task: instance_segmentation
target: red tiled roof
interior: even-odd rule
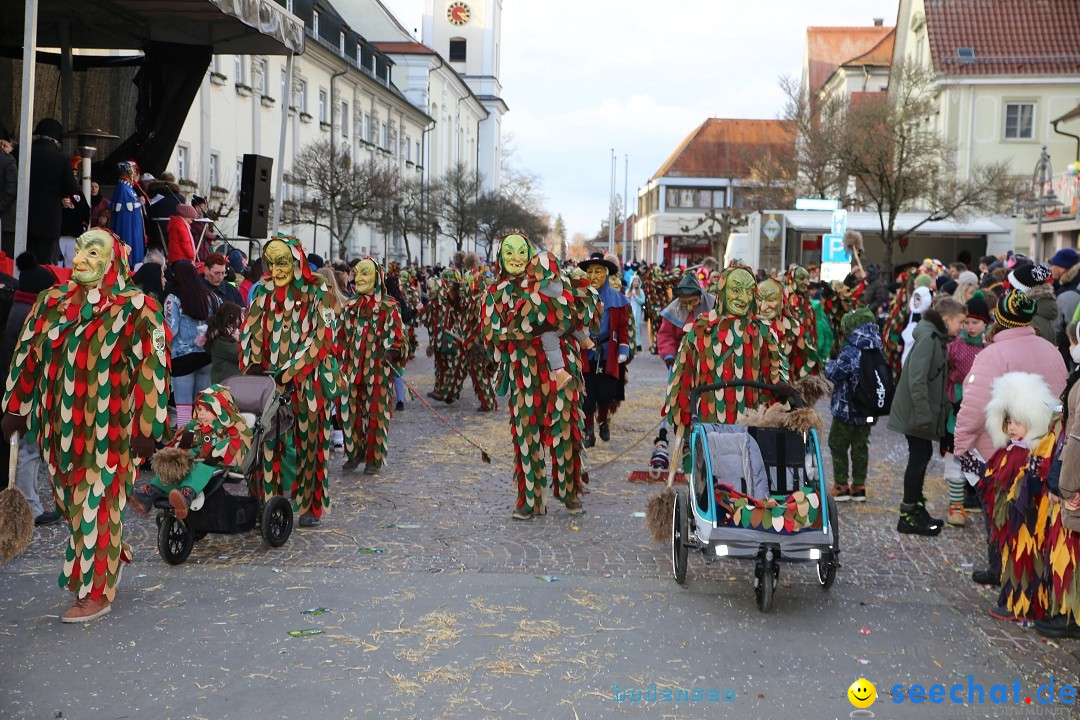
[[[788,121],[774,120],[756,120],[709,118],[688,135],[663,164],[652,178],[672,177],[746,178],[750,174],[748,164],[753,157],[768,152],[778,157],[792,154],[794,146],[794,133]]]
[[[858,56],[845,61],[840,65],[891,67],[895,39],[895,28],[889,28],[889,32],[872,48]]]
[[[419,42],[413,41],[388,41],[373,43],[376,48],[385,53],[390,54],[405,54],[432,55],[436,54],[435,50]]]
[[[1080,75],[1080,3],[1076,0],[925,0],[926,24],[933,65],[938,72],[954,76],[1012,75]],[[958,56],[958,48],[972,48],[975,57],[965,61]]]
[[[872,50],[888,35],[893,32],[893,28],[880,26],[868,26],[864,27],[807,27],[807,38],[808,90],[812,95],[820,89],[839,66]]]

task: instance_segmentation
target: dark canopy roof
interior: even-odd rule
[[[140,49],[152,42],[159,42],[209,46],[216,54],[302,54],[304,45],[304,24],[271,0],[38,0],[38,25],[37,46],[42,47],[61,47],[61,25],[68,22],[71,47],[89,49]],[[24,27],[22,9],[0,25],[0,47],[22,47]],[[17,8],[24,3],[12,2]]]

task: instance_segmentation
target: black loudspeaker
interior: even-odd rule
[[[272,177],[272,158],[246,153],[243,158],[241,184],[239,200],[238,236],[253,238],[268,238],[268,227]]]

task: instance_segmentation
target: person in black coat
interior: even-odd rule
[[[27,249],[34,253],[40,264],[54,264],[59,256],[59,238],[61,234],[61,210],[71,202],[70,198],[80,192],[71,167],[70,160],[64,153],[61,145],[63,134],[61,123],[53,118],[44,118],[36,125],[30,151],[30,171]]]
[[[0,248],[9,258],[13,258],[14,252],[14,238],[16,221],[18,173],[16,160],[11,153],[13,148],[11,134],[7,127],[0,122]]]

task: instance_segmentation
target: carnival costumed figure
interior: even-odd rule
[[[582,489],[581,454],[582,432],[580,406],[582,360],[577,351],[577,342],[572,339],[561,342],[562,362],[576,377],[559,389],[545,353],[541,333],[554,332],[563,339],[577,327],[580,309],[588,300],[576,298],[572,289],[552,299],[541,291],[553,282],[562,282],[557,259],[549,253],[540,253],[524,235],[510,234],[500,244],[496,282],[487,289],[484,308],[484,340],[492,347],[497,368],[497,393],[507,395],[515,457],[514,479],[517,495],[513,519],[524,520],[545,512],[541,491],[546,483],[545,455],[552,457],[553,493],[573,515],[585,512],[580,497]]]
[[[131,551],[123,539],[122,514],[141,459],[149,458],[168,424],[166,408],[169,391],[169,339],[159,304],[131,282],[127,262],[127,248],[113,232],[96,227],[76,239],[72,281],[42,293],[26,318],[7,380],[2,426],[5,436],[24,431],[39,445],[50,470],[57,505],[69,524],[69,539],[59,583],[76,594],[76,604],[61,616],[64,623],[85,622],[110,612],[122,564],[131,561]]]
[[[386,456],[386,436],[391,417],[395,374],[400,373],[404,341],[403,327],[397,302],[385,294],[382,267],[372,258],[366,257],[355,267],[355,284],[357,295],[347,303],[338,335],[338,344],[342,349],[342,373],[348,393],[341,406],[341,413],[347,459],[342,470],[354,470],[363,462],[366,474],[375,474],[382,465]]]
[[[406,364],[415,357],[418,344],[416,330],[421,301],[420,290],[413,274],[408,271],[400,271],[399,276],[399,283],[402,295],[404,301],[401,308],[402,321],[405,329],[405,338],[403,363]]]
[[[134,162],[119,162],[119,177],[111,201],[110,229],[130,248],[130,264],[135,265],[142,262],[145,254],[145,232],[144,209],[136,187],[138,169]]]
[[[684,430],[691,425],[690,393],[695,386],[723,381],[750,380],[775,384],[787,382],[786,366],[782,361],[774,335],[766,324],[756,318],[756,282],[751,270],[744,266],[733,265],[722,272],[720,304],[715,312],[699,316],[683,341],[673,367],[663,414],[677,429]],[[759,404],[760,391],[753,388],[739,387],[702,395],[700,401],[700,417],[703,421],[733,424],[740,413]]]
[[[428,396],[451,405],[459,398],[466,370],[464,354],[464,322],[466,314],[461,275],[456,269],[448,268],[442,272],[439,283],[438,300],[431,303],[429,323],[429,353],[433,352],[435,371],[435,388]]]
[[[823,293],[821,303],[823,312],[832,331],[832,352],[825,352],[823,348],[819,348],[819,357],[825,356],[836,357],[845,338],[842,327],[843,316],[852,311],[861,304],[861,299],[867,285],[865,278],[858,280],[854,286],[849,286],[845,282],[837,281],[830,283],[828,291]],[[852,271],[858,276],[862,272],[856,269]]]
[[[810,291],[810,277],[807,269],[796,266],[789,271],[787,278],[788,284],[787,311],[792,320],[795,333],[789,352],[790,374],[792,381],[798,381],[817,371],[817,315],[811,304]]]
[[[263,445],[262,488],[263,498],[289,492],[302,527],[314,526],[329,507],[328,478],[332,411],[341,389],[334,333],[335,317],[324,280],[311,270],[298,239],[279,235],[266,244],[263,253],[265,275],[255,287],[240,341],[240,367],[243,372],[261,371],[270,374],[290,395],[294,421],[291,431]]]
[[[890,305],[883,329],[883,352],[887,363],[892,371],[894,383],[897,383],[901,372],[904,347],[903,332],[909,321],[909,305],[916,271],[913,267],[900,274],[897,278],[899,288]]]
[[[642,285],[646,298],[645,309],[646,317],[649,323],[651,337],[650,350],[651,354],[657,354],[657,334],[660,328],[662,319],[660,315],[669,302],[669,289],[680,281],[682,276],[671,279],[670,275],[661,270],[659,266],[653,266],[642,274]]]
[[[585,415],[585,447],[594,446],[596,433],[605,442],[610,439],[609,412],[612,404],[625,398],[626,368],[630,351],[630,309],[628,300],[610,286],[609,277],[619,273],[619,266],[604,258],[603,253],[594,253],[589,259],[579,263],[578,267],[588,275],[591,286],[597,291],[602,308],[602,314],[599,327],[590,337],[594,347],[587,352],[589,365],[585,377],[585,395],[583,407]],[[600,427],[593,430],[597,419]]]
[[[781,354],[786,356],[788,348],[793,346],[796,332],[795,323],[784,307],[784,289],[780,282],[772,278],[766,278],[757,285],[756,296],[757,317],[768,326],[774,337]],[[717,285],[717,293],[723,292]]]
[[[464,261],[465,272],[462,279],[461,313],[461,327],[463,354],[460,362],[454,365],[455,372],[446,396],[456,398],[463,387],[466,376],[470,378],[479,403],[478,412],[492,412],[498,409],[492,376],[492,359],[489,350],[483,340],[483,310],[485,285],[478,256],[474,253],[466,253]]]
[[[185,520],[193,502],[206,487],[215,471],[220,467],[234,467],[244,458],[251,445],[252,432],[239,412],[230,390],[223,385],[216,384],[200,392],[194,400],[193,417],[172,439],[165,447],[188,451],[194,462],[189,471],[175,484],[167,482],[165,478],[157,477],[136,490],[130,497],[130,503],[141,514],[148,514],[157,499],[167,495],[177,518]],[[155,464],[165,455],[159,455],[155,459]]]
[[[629,365],[635,358],[638,340],[635,317],[633,310],[633,305],[627,297],[628,307],[628,330],[627,334],[629,351],[626,363],[622,363],[623,371],[623,384],[624,388],[629,379]],[[618,273],[609,275],[608,280],[613,290],[625,297],[623,289],[623,277]],[[618,399],[613,401],[608,409],[608,419],[609,423],[617,413],[623,399]],[[617,256],[609,253],[604,255],[604,259],[618,267],[620,261]]]

